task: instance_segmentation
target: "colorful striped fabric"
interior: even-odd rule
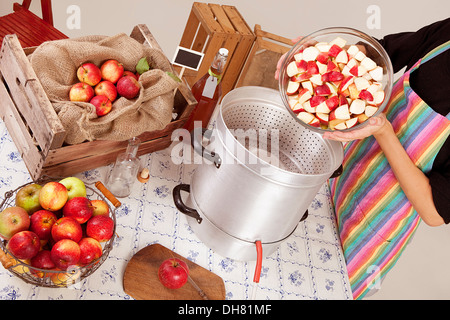
[[[394,265],[418,226],[420,219],[403,192],[377,142],[372,136],[363,140],[358,140],[345,144],[344,169],[341,176],[331,181],[330,186],[342,244],[354,298],[361,299],[373,288],[380,285],[380,281]],[[431,170],[434,159],[450,133],[450,121],[430,108],[411,88],[409,82],[410,73],[417,69],[419,65],[431,59],[438,54],[450,48],[450,41],[429,53],[399,79],[394,85],[386,115],[404,148],[414,163],[424,172]]]

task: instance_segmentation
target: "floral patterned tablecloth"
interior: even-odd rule
[[[218,275],[225,281],[226,299],[233,300],[252,299],[253,277],[255,262],[245,262],[237,261],[218,255],[202,243],[188,226],[185,216],[176,209],[172,197],[172,188],[181,183],[188,183],[195,168],[195,164],[183,164],[177,165],[172,161],[170,148],[140,157],[141,165],[149,168],[151,176],[149,182],[142,184],[136,181],[132,193],[128,198],[121,199],[123,205],[116,210],[117,226],[117,235],[112,251],[107,259],[94,274],[69,288],[46,288],[27,284],[0,266],[0,300],[23,299],[133,299],[123,291],[123,276],[127,263],[135,253],[149,244],[159,243]],[[325,183],[309,208],[309,216],[305,221],[301,222],[294,233],[270,256],[263,259],[261,277],[256,294],[256,299],[352,299],[345,262],[338,235],[328,188]],[[3,122],[0,121],[0,200],[4,199],[4,193],[32,180]],[[98,180],[103,181],[113,167],[109,165],[74,175],[80,178],[88,185],[93,184]]]

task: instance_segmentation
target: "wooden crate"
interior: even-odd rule
[[[27,57],[36,47],[23,49],[15,35],[9,35],[4,38],[0,53],[0,99],[1,103],[0,114],[34,181],[45,174],[52,176],[67,176],[114,162],[119,153],[125,152],[127,141],[109,141],[101,140],[72,145],[65,145],[64,141],[66,133],[52,105],[46,95]],[[171,134],[174,130],[183,126],[197,102],[186,85],[182,83],[175,93],[174,112],[178,114],[177,118],[169,123],[164,129],[150,132],[146,132],[139,136],[142,142],[137,155],[144,154],[163,149],[171,145]],[[134,27],[130,36],[140,42],[154,48],[160,49],[160,47],[146,26],[141,24]]]
[[[260,25],[256,24],[254,28],[256,39],[246,61],[235,87],[250,86],[259,86],[266,87],[278,90],[278,80],[274,79],[277,63],[281,56],[292,48],[293,43],[290,39],[262,30]]]
[[[254,34],[238,11],[234,6],[200,3],[194,2],[183,34],[179,45],[183,47],[204,53],[204,57],[198,72],[188,69],[184,70],[183,77],[191,87],[200,77],[206,74],[215,55],[220,48],[224,47],[229,50],[229,54],[223,75],[222,84],[223,96],[232,89],[233,89],[240,74],[244,63],[255,39]],[[180,73],[181,67],[175,67],[176,70]]]

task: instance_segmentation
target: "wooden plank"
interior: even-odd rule
[[[32,119],[32,121],[27,121],[27,124],[30,128],[44,155],[50,150],[62,146],[66,133],[52,105],[48,99],[36,75],[22,49],[16,35],[5,37],[3,42],[0,60],[0,69],[10,90],[12,98],[21,114],[27,119]]]
[[[194,42],[194,38],[196,34],[199,27],[200,22],[196,15],[194,11],[191,10],[190,14],[186,23],[186,26],[182,35],[181,40],[179,45],[186,48],[194,50],[196,50],[191,48],[192,43]]]

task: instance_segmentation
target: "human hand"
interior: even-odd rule
[[[367,120],[365,120],[369,122],[365,126],[360,129],[356,129],[352,131],[344,132],[340,131],[336,131],[330,132],[328,131],[323,134],[323,138],[333,140],[344,142],[363,139],[372,135],[376,135],[382,133],[385,127],[390,124],[386,117],[384,113],[382,113],[375,117],[371,117]]]
[[[275,79],[278,80],[279,76],[279,72],[282,64],[284,60],[286,55],[287,55],[287,51],[286,53],[282,55],[278,61],[276,70],[275,75]],[[301,40],[303,36],[300,36],[294,39],[291,39],[292,43],[294,44]]]

